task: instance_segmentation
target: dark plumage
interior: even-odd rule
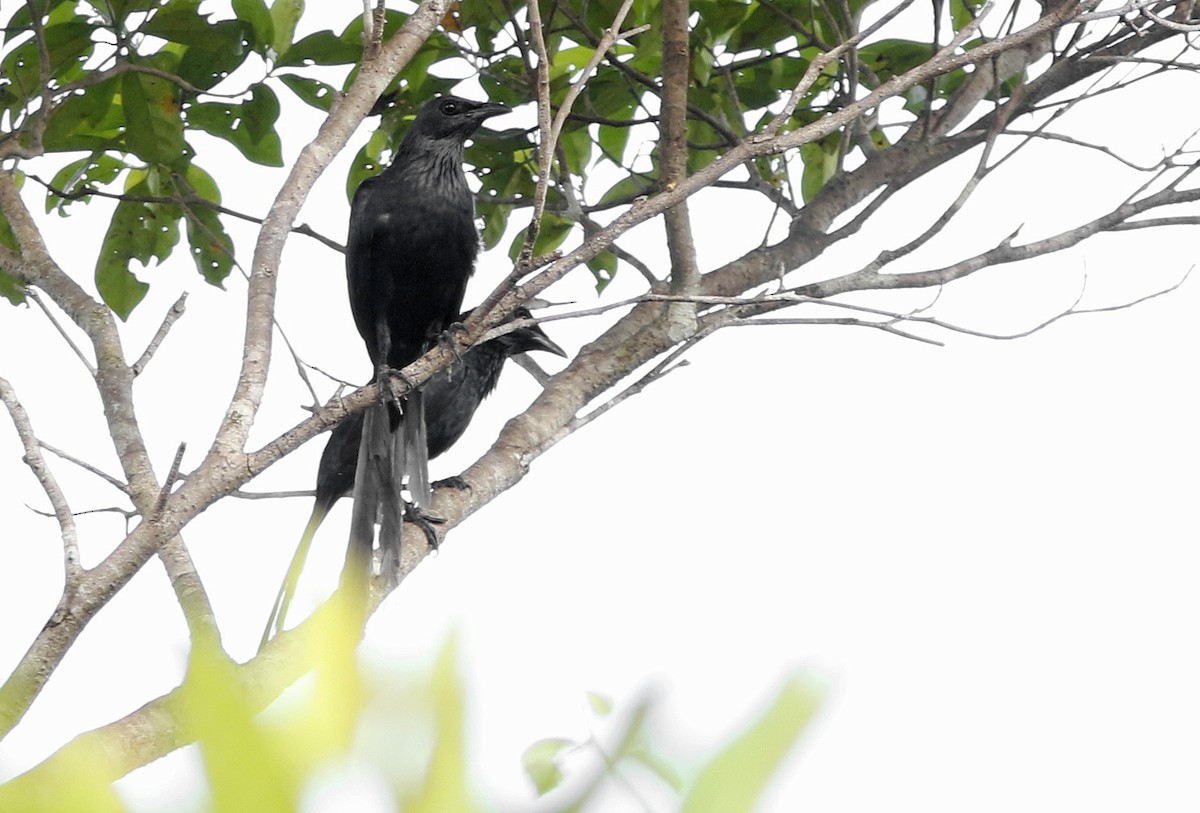
[[[428,459],[434,459],[454,445],[464,433],[480,404],[494,390],[507,359],[515,354],[539,350],[565,356],[565,352],[535,325],[515,330],[472,348],[464,355],[461,363],[457,363],[433,376],[424,386],[427,427]],[[351,414],[333,429],[319,463],[312,513],[289,566],[260,644],[260,649],[273,634],[281,630],[313,537],[316,531],[336,501],[350,493],[353,487],[365,415],[364,411]],[[521,307],[513,315],[513,319],[530,318],[529,311]]]
[[[382,386],[386,384],[390,371],[397,371],[419,358],[457,318],[479,246],[474,214],[474,199],[462,169],[464,144],[486,118],[510,111],[505,105],[444,96],[422,105],[387,170],[359,185],[352,203],[346,257],[348,290],[352,314]],[[398,406],[384,398],[386,405],[365,414],[350,535],[359,556],[369,563],[376,519],[381,518],[380,539],[386,576],[398,565],[402,514],[420,517],[417,507],[426,507],[430,497],[425,434],[425,394],[420,389],[407,394]],[[414,506],[403,507],[400,489],[406,481]]]

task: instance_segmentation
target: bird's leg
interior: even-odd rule
[[[382,318],[375,321],[376,335],[377,358],[376,381],[379,387],[381,402],[386,406],[391,405],[391,413],[398,416],[401,411],[400,399],[392,389],[390,377],[394,374],[401,378],[411,389],[413,384],[399,370],[395,370],[389,366],[387,360],[390,354],[391,344],[390,332],[386,321]]]
[[[439,333],[437,337],[437,343],[443,346],[453,354],[456,364],[461,364],[463,360],[462,354],[457,345],[456,339],[466,332],[466,327],[463,322],[456,321],[448,325],[446,329]]]
[[[414,502],[405,501],[405,521],[412,522],[423,532],[430,547],[434,550],[438,550],[440,543],[436,529],[432,526],[445,523],[445,518],[434,516],[426,513]]]

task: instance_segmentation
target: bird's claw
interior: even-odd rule
[[[466,333],[466,327],[462,322],[456,321],[450,324],[447,328],[438,335],[438,343],[445,347],[454,356],[456,363],[462,364],[463,356],[457,345],[456,339],[460,336]]]
[[[444,488],[449,488],[462,491],[467,491],[471,490],[470,484],[461,476],[456,475],[451,477],[435,481],[432,485],[433,489]]]
[[[445,523],[445,518],[435,516],[425,513],[416,503],[405,502],[405,521],[414,523],[425,536],[428,544],[434,551],[438,550],[440,542],[434,525]]]

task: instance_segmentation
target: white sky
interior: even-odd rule
[[[363,650],[368,663],[409,670],[426,663],[451,628],[460,631],[471,693],[472,739],[479,785],[500,810],[526,809],[530,791],[519,766],[520,751],[543,736],[587,736],[586,690],[610,694],[621,709],[649,690],[661,701],[651,727],[661,750],[687,773],[715,750],[797,669],[811,669],[830,697],[761,809],[766,813],[918,807],[926,811],[1195,809],[1200,800],[1194,768],[1200,757],[1196,486],[1199,451],[1195,374],[1200,286],[1192,279],[1177,292],[1122,312],[1072,317],[1022,341],[996,342],[943,333],[941,349],[862,329],[797,327],[728,331],[694,349],[692,362],[541,457],[525,481],[452,533],[441,554],[426,561],[371,622]],[[0,745],[0,779],[29,767],[79,731],[111,721],[179,683],[187,634],[159,564],[153,561],[89,626],[19,728]],[[135,389],[154,461],[164,473],[182,439],[194,466],[233,386],[244,309],[244,282],[231,276],[226,294],[206,286],[183,264],[140,273],[153,288],[124,330],[128,355],[135,357],[181,289],[191,291],[187,311]],[[1071,305],[1087,272],[1086,308],[1119,304],[1173,284],[1197,259],[1195,229],[1105,236],[1027,266],[984,271],[944,290],[935,314],[982,331],[1017,332]],[[1031,151],[981,190],[958,230],[897,270],[926,268],[988,248],[1023,222],[1022,240],[1095,216],[1134,186],[1114,161],[1053,145]],[[310,501],[226,501],[200,516],[185,532],[234,657],[250,657]],[[37,310],[3,308],[0,373],[13,383],[43,439],[116,472],[91,384]],[[23,506],[46,507],[11,430],[0,428],[0,476],[6,485],[4,565],[0,574],[0,673],[10,670],[57,601],[62,565],[56,526]],[[284,257],[278,314],[303,359],[349,379],[365,378],[367,363],[345,303],[341,257],[298,235]],[[1080,107],[1064,125],[1151,162],[1194,129],[1195,76],[1175,76],[1157,88]],[[802,272],[805,279],[853,269],[927,225],[971,166],[949,165],[888,208],[888,227],[876,227]],[[727,192],[693,202],[702,266],[710,269],[757,243],[761,219],[746,199]],[[435,478],[461,472],[537,390],[525,372],[511,368],[458,447],[433,464]],[[138,773],[121,787],[146,811],[195,797],[194,753],[185,750]],[[108,207],[49,225],[51,251],[79,279],[88,281]],[[342,501],[319,536],[294,619],[325,596],[340,565],[349,505]],[[279,344],[270,390],[253,435],[260,443],[300,419],[305,394]],[[301,218],[340,240],[347,215],[343,161],[326,174]],[[208,158],[231,207],[263,213],[277,182],[258,170],[227,180]],[[255,490],[310,488],[322,438],[249,485]],[[105,514],[80,519],[84,563],[94,564],[124,535],[121,518]],[[115,503],[93,478],[49,457],[76,510]],[[508,270],[502,250],[483,257],[467,301],[474,304]],[[599,331],[598,319],[548,324],[554,340],[573,350]],[[649,224],[622,243],[662,269],[661,227]],[[583,269],[548,295],[590,307],[596,300]],[[285,158],[311,137],[314,118],[303,114],[286,125]],[[928,291],[863,300],[902,310],[931,301]],[[637,272],[624,270],[605,298],[636,292]],[[254,232],[231,224],[246,259]]]

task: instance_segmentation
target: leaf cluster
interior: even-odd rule
[[[323,111],[354,81],[364,53],[362,16],[349,11],[342,31],[320,30],[295,39],[304,0],[235,0],[231,17],[210,11],[197,0],[75,2],[37,0],[35,19],[23,5],[5,23],[0,85],[0,155],[84,154],[65,163],[52,181],[47,206],[67,216],[68,204],[104,187],[126,197],[113,214],[95,266],[95,284],[104,301],[123,319],[142,301],[148,287],[132,265],[163,261],[178,247],[181,222],[198,271],[207,282],[219,285],[234,265],[233,247],[217,209],[221,190],[201,165],[202,133],[231,143],[245,160],[265,166],[282,166],[281,107],[290,97]],[[688,171],[703,169],[740,139],[761,129],[807,71],[813,59],[854,33],[870,0],[833,4],[816,0],[696,1],[690,34],[691,84],[688,94]],[[582,89],[557,143],[553,176],[534,252],[549,253],[582,232],[591,214],[621,207],[659,189],[658,112],[662,73],[661,15],[656,0],[635,0],[623,27],[632,33],[610,49]],[[464,75],[475,75],[489,98],[519,107],[536,99],[535,64],[522,2],[488,0],[459,6],[390,86],[374,133],[355,155],[346,183],[347,194],[386,164],[417,109],[428,97],[457,90]],[[534,128],[482,132],[466,155],[479,180],[478,209],[486,248],[498,246],[514,212],[531,207],[538,178]],[[865,44],[823,71],[801,99],[784,130],[810,123],[929,57],[930,42],[887,38]],[[619,9],[619,0],[573,1],[549,5],[545,22],[550,104],[561,108]],[[791,190],[783,157],[764,158],[749,164],[750,182],[774,199],[811,198],[840,170],[849,152],[886,150],[889,142],[877,122],[862,133],[839,131],[801,148],[801,189]],[[913,117],[960,85],[966,74],[958,70],[908,94],[905,108]],[[972,21],[980,0],[952,0],[948,22],[957,30]],[[587,263],[601,289],[620,265],[610,251]],[[0,269],[0,294],[18,301],[22,287]],[[404,25],[406,14],[389,9],[384,22],[385,39]],[[0,223],[0,244],[14,249],[5,224]],[[338,68],[345,69],[340,87],[325,80]],[[525,238],[522,232],[508,247],[514,258]],[[606,179],[596,189],[588,175]]]

